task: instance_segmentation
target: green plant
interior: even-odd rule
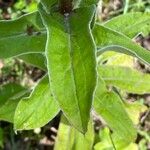
[[[110,136],[107,141],[112,145],[105,148],[116,149],[123,149],[130,144],[134,144],[136,138],[135,119],[127,114],[131,109],[122,99],[115,88],[108,88],[106,87],[114,86],[124,91],[128,91],[136,93],[148,93],[150,90],[149,84],[145,87],[145,82],[150,79],[149,75],[144,75],[129,68],[122,67],[120,68],[104,65],[100,58],[105,51],[114,51],[127,54],[136,57],[145,63],[150,64],[150,52],[141,47],[131,40],[137,33],[142,32],[148,35],[150,27],[149,21],[150,17],[150,13],[132,13],[117,17],[103,24],[96,21],[96,1],[88,0],[55,0],[51,1],[47,0],[41,0],[38,6],[38,11],[23,16],[14,21],[0,21],[0,58],[4,59],[12,57],[16,57],[21,59],[46,71],[47,73],[37,84],[32,90],[30,90],[15,84],[5,85],[1,88],[0,105],[0,116],[1,120],[5,120],[14,123],[14,131],[27,130],[43,126],[55,117],[61,109],[65,117],[61,120],[61,125],[64,121],[66,125],[71,124],[75,129],[71,127],[66,127],[68,135],[74,135],[69,146],[66,142],[67,149],[79,149],[81,145],[86,147],[86,149],[91,149],[94,144],[94,135],[91,112],[95,112],[102,117],[113,132],[113,135],[106,131]],[[139,77],[143,80],[137,88],[131,88],[139,82]],[[129,76],[130,80],[126,80],[126,72],[130,72]],[[107,76],[114,77],[113,80],[107,80]],[[103,143],[102,134],[100,138]],[[55,149],[60,149],[57,145]],[[59,145],[59,140],[56,144]]]

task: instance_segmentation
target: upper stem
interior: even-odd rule
[[[60,11],[62,14],[69,13],[73,10],[72,1],[73,0],[60,0]]]

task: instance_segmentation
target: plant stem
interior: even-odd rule
[[[126,14],[128,11],[129,4],[129,0],[125,0],[125,3],[124,10],[123,14]]]
[[[69,13],[71,12],[73,8],[72,4],[72,0],[60,0],[60,11],[62,14]]]
[[[59,0],[61,13],[66,14],[64,13],[69,13],[74,9],[78,7],[82,0]]]

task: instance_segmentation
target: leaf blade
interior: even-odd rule
[[[121,33],[118,32],[109,28],[103,26],[99,24],[96,24],[94,30],[93,28],[93,33],[95,38],[98,49],[99,49],[98,54],[99,55],[104,52],[109,50],[127,54],[130,55],[131,55],[140,59],[146,63],[150,63],[150,52],[147,50],[134,43],[135,42],[131,41],[132,40]]]
[[[26,15],[23,16],[15,20],[7,21],[0,21],[0,29],[1,27],[0,34],[0,58],[7,58],[17,56],[22,54],[33,53],[43,53],[44,51],[46,38],[46,34],[45,29],[42,24],[41,21],[40,17],[38,12],[36,12]]]
[[[9,122],[13,122],[13,118],[15,113],[15,110],[21,97],[22,97],[26,94],[27,90],[27,89],[17,84],[14,84],[10,83],[5,85],[0,88],[0,120],[8,121]]]
[[[127,67],[107,66],[99,66],[98,69],[98,71],[101,75],[103,79],[106,83],[108,85],[116,86],[117,87],[124,91],[128,92],[128,93],[145,94],[150,92],[150,82],[149,84],[150,79],[150,75],[141,73],[135,70],[131,69]]]
[[[41,69],[46,71],[47,70],[46,63],[46,59],[44,54],[40,53],[29,53],[31,54],[26,54],[18,56],[17,58],[18,58],[24,61],[29,64],[37,67]]]
[[[95,11],[95,7],[93,5],[92,7],[76,10],[76,12],[69,16],[65,16],[58,14],[53,14],[48,16],[47,14],[40,9],[42,17],[43,17],[43,21],[47,29],[48,34],[46,50],[46,53],[48,65],[47,64],[49,75],[50,81],[52,86],[52,90],[54,94],[56,99],[59,103],[59,104],[65,115],[68,119],[76,128],[82,132],[86,131],[92,101],[92,97],[96,82],[96,72],[95,65],[96,67],[95,56],[95,47],[90,30],[90,22],[93,16]],[[81,42],[81,37],[83,41],[87,42],[85,43]],[[82,82],[81,78],[82,75],[84,77]],[[89,43],[88,48],[86,43]],[[81,25],[82,27],[82,33],[81,30]],[[51,22],[48,21],[51,20]],[[58,85],[61,84],[61,86]]]
[[[124,145],[119,145],[120,148],[120,146],[122,147],[134,141],[136,137],[136,131],[131,120],[128,115],[120,98],[116,93],[107,90],[106,87],[105,83],[99,75],[99,77],[98,84],[96,89],[94,103],[94,108],[99,115],[105,120],[108,125],[113,131],[114,142],[118,142],[118,137],[120,141],[124,141],[122,144]]]
[[[150,17],[150,13],[146,12],[148,13],[136,12],[131,12],[133,13],[129,13],[115,17],[108,21],[103,24],[103,25],[112,29],[118,31],[131,38],[135,37],[138,33],[144,33],[142,34],[147,35],[150,31],[150,23],[149,25]]]
[[[19,103],[16,109],[14,119],[14,129],[17,130],[27,130],[36,128],[44,126],[47,123],[56,116],[59,111],[59,108],[56,101],[53,99],[48,81],[48,77],[46,75],[45,77],[41,79],[39,83],[35,86],[34,90],[30,96],[26,98],[23,98]]]

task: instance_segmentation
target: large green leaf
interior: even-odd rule
[[[143,33],[145,35],[149,34],[150,30],[150,13],[134,12],[130,13],[129,13],[115,17],[108,21],[104,23],[104,26],[108,27],[114,30],[121,32],[127,36],[131,38],[132,38],[138,34],[139,33]]]
[[[149,93],[150,91],[150,76],[149,74],[145,74],[133,69],[131,69],[127,67],[107,66],[108,65],[102,66],[102,65],[98,67],[98,71],[101,75],[103,79],[106,83],[108,85],[115,86],[119,88],[124,91],[131,93],[142,94]]]
[[[89,120],[89,116],[93,97],[93,92],[95,88],[96,80],[96,72],[95,49],[95,45],[91,33],[90,26],[91,20],[95,12],[95,5],[90,7],[86,7],[81,9],[77,9],[74,13],[64,16],[60,14],[56,13],[48,15],[40,8],[41,15],[44,23],[47,29],[48,34],[46,48],[46,54],[48,65],[47,64],[49,77],[53,93],[61,108],[66,117],[68,118],[69,122],[82,132],[86,132],[87,128],[87,124]]]
[[[35,12],[21,17],[16,20],[6,21],[0,21],[0,58],[5,58],[12,57],[18,55],[29,53],[39,53],[44,52],[46,37],[46,33],[45,29],[42,24],[39,13],[37,12]]]
[[[113,51],[117,51],[118,52],[123,53],[137,57],[143,61],[149,63],[150,63],[150,52],[147,50],[141,47],[135,43],[129,38],[124,35],[123,34],[111,29],[106,27],[99,24],[96,24],[93,30],[93,32],[96,42],[96,44],[98,48],[98,55],[99,55],[104,52],[109,50]]]
[[[15,111],[16,108],[18,103],[22,96],[24,96],[24,95],[27,91],[26,89],[21,86],[17,84],[15,84],[9,83],[11,84],[7,84],[1,87],[0,88],[0,120],[8,121],[9,122],[13,122],[13,119]]]
[[[35,87],[32,93],[29,97],[25,98],[22,99],[19,103],[16,109],[14,119],[14,129],[17,130],[25,130],[37,128],[43,126],[55,117],[59,111],[59,108],[56,101],[54,99],[52,94],[51,93],[50,87],[48,82],[48,78],[47,76],[43,78],[42,78],[39,83]]]
[[[85,150],[83,149],[88,150],[92,150],[94,142],[94,136],[95,138],[93,124],[91,120],[89,121],[88,126],[88,130],[85,135],[84,135],[69,125],[66,121],[66,119],[65,121],[63,116],[59,125],[58,135],[57,136],[54,150],[80,150],[78,149]]]
[[[124,105],[119,96],[115,93],[111,91],[108,91],[106,88],[105,82],[99,77],[98,83],[95,94],[94,104],[94,108],[99,115],[105,120],[108,125],[113,131],[113,140],[116,145],[117,145],[118,149],[127,145],[135,140],[136,136],[136,132],[132,122],[127,113],[125,110],[125,109]]]

